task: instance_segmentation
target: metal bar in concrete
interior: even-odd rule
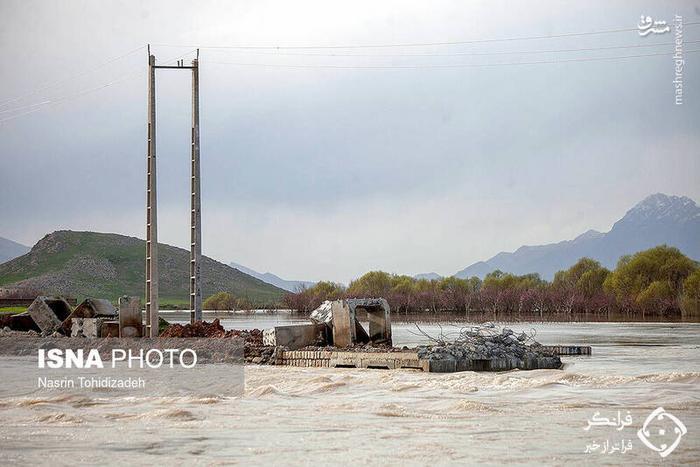
[[[192,61],[192,118],[191,141],[191,222],[190,289],[190,300],[191,322],[200,321],[202,317],[201,272],[201,195],[200,172],[200,140],[199,117],[199,87],[198,58]]]
[[[156,171],[156,118],[155,85],[155,56],[149,53],[148,82],[148,122],[147,135],[148,139],[147,146],[147,195],[146,218],[146,315],[147,336],[152,337],[158,337],[159,307],[158,276],[158,250],[157,227],[157,194]]]

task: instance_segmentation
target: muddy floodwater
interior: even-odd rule
[[[564,370],[513,371],[502,373],[474,373],[432,374],[406,370],[370,370],[245,366],[245,393],[241,396],[166,398],[93,397],[89,394],[7,395],[0,403],[0,457],[2,464],[87,464],[187,465],[252,464],[358,465],[529,464],[682,464],[700,464],[700,325],[693,323],[513,323],[513,330],[533,332],[542,344],[577,344],[593,346],[592,357],[563,357]],[[669,446],[681,435],[680,443],[665,458],[642,442],[637,433],[651,412],[660,407],[680,420],[688,434],[684,434],[670,418],[652,421],[647,430],[652,444]],[[296,320],[288,315],[239,316],[222,321],[226,328],[263,328]],[[394,344],[411,346],[427,342],[410,323],[394,323]],[[21,369],[3,363],[0,381],[23,378]],[[429,334],[440,333],[437,323],[420,325]],[[456,328],[442,323],[444,333]]]

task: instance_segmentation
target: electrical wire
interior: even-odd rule
[[[427,64],[419,65],[299,65],[260,63],[229,62],[207,61],[203,63],[207,64],[260,67],[295,68],[319,68],[342,69],[418,69],[441,68],[461,68],[530,65],[598,61],[625,59],[656,56],[669,56],[673,54],[667,52],[620,56],[606,57],[580,57],[568,59],[562,59],[522,62],[481,63],[475,64],[445,64],[431,65]],[[696,50],[684,50],[683,53],[693,53],[700,52],[700,48]]]
[[[121,76],[110,82],[94,87],[82,90],[72,94],[28,106],[24,107],[37,107],[33,109],[10,117],[0,119],[0,124],[13,120],[17,118],[37,112],[46,108],[55,106],[67,101],[73,100],[84,95],[103,89],[128,80],[138,76],[145,76],[145,71],[135,71]],[[161,63],[168,64],[187,56],[195,52],[195,49],[186,53],[166,60]],[[13,109],[14,111],[21,109],[21,107]]]
[[[411,53],[389,54],[376,53],[370,54],[339,53],[273,52],[262,52],[246,50],[241,50],[240,53],[267,56],[309,56],[332,57],[439,57],[462,56],[474,56],[536,54],[574,52],[582,52],[637,48],[645,48],[661,46],[674,46],[675,42],[659,42],[661,43],[643,44],[632,44],[624,45],[580,48],[537,50],[505,51],[483,52],[463,52],[441,53]],[[700,43],[700,39],[699,40],[685,41],[682,44],[691,44]]]
[[[253,50],[257,49],[264,50],[277,49],[281,50],[298,49],[363,49],[376,48],[409,47],[440,46],[495,42],[521,41],[545,39],[575,37],[623,32],[638,31],[638,28],[618,28],[614,29],[591,31],[562,33],[558,34],[496,38],[476,39],[456,41],[412,43],[372,44],[327,45],[276,46],[268,45],[264,46],[260,45],[226,45],[214,46],[210,45],[178,44],[152,44],[153,46],[166,47],[194,47],[202,49],[249,49]],[[700,21],[683,23],[683,27],[698,25]]]
[[[70,76],[52,81],[39,86],[39,87],[29,92],[13,98],[8,99],[0,103],[0,108],[17,101],[36,94],[42,91],[56,86],[65,82],[67,82],[94,72],[112,63],[127,57],[136,52],[145,48],[147,46],[144,45],[129,51],[121,55],[112,58],[90,69],[79,72]]]

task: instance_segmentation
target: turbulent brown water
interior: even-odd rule
[[[59,394],[54,396],[8,395],[0,403],[0,455],[4,464],[127,464],[358,464],[377,463],[395,465],[460,464],[659,464],[663,459],[641,442],[636,433],[650,412],[661,406],[682,421],[689,431],[663,463],[698,465],[700,452],[700,325],[689,323],[666,324],[606,323],[512,324],[514,330],[534,331],[542,344],[592,344],[592,357],[564,357],[565,370],[514,371],[503,373],[476,373],[432,374],[404,371],[246,366],[244,395],[237,397],[138,398],[94,397],[88,394]],[[223,322],[229,328],[262,328],[290,321],[287,315],[240,316]],[[394,340],[399,346],[425,343],[410,324],[394,324]],[[586,427],[594,416],[617,420],[619,410],[624,419],[629,411],[630,425]],[[632,446],[626,453],[584,453],[594,443],[601,447],[605,443]],[[20,370],[3,364],[2,381],[23,377]],[[420,325],[430,334],[440,333],[438,324]],[[441,324],[444,333],[455,329],[448,324]]]

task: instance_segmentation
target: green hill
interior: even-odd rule
[[[80,299],[86,296],[113,299],[123,295],[144,296],[145,282],[145,241],[137,238],[114,234],[89,232],[57,231],[44,237],[26,254],[0,265],[0,286],[26,287],[38,290],[43,293],[68,295]],[[202,258],[202,290],[204,298],[219,291],[226,291],[240,298],[246,298],[259,306],[278,303],[285,291],[207,257]],[[161,303],[187,303],[189,294],[189,251],[168,245],[159,244],[159,286]]]

